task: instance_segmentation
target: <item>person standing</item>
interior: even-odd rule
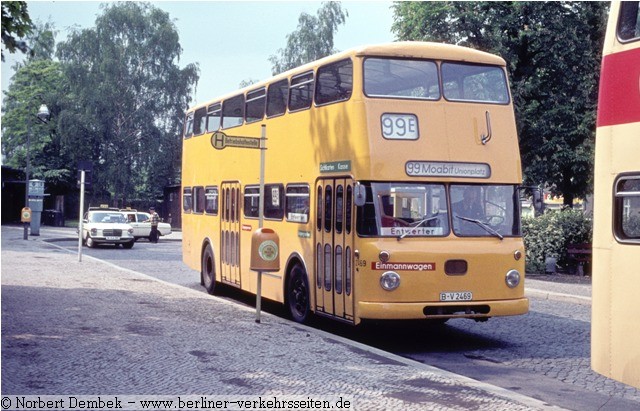
[[[150,217],[149,221],[151,226],[151,229],[149,238],[150,242],[154,243],[158,243],[159,234],[158,230],[159,216],[155,211],[155,207],[150,207],[149,211]]]

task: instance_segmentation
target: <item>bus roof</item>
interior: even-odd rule
[[[506,63],[504,59],[496,55],[466,47],[442,43],[413,41],[396,42],[361,46],[352,48],[294,68],[259,82],[206,101],[190,108],[187,112],[191,112],[198,108],[256,89],[286,78],[309,71],[319,66],[335,61],[354,56],[360,57],[369,56],[381,56],[403,58],[418,58],[440,60],[447,60],[505,66]]]

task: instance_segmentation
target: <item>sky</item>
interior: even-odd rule
[[[304,12],[315,16],[322,2],[302,1],[152,1],[153,5],[169,13],[177,28],[183,52],[179,64],[181,68],[191,63],[199,63],[200,77],[193,104],[201,103],[238,89],[243,80],[264,80],[271,76],[269,57],[286,47],[286,36],[296,30],[300,14]],[[334,38],[334,47],[340,51],[366,44],[373,44],[395,41],[391,29],[393,18],[390,1],[342,1],[342,8],[349,13],[344,25],[340,26]],[[28,12],[34,22],[53,22],[57,30],[56,43],[66,40],[71,29],[94,28],[97,15],[102,14],[101,2],[85,1],[28,1]],[[14,74],[13,65],[24,58],[21,52],[11,54],[4,50],[5,60],[2,64],[2,90],[6,91]]]

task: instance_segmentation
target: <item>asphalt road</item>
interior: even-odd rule
[[[481,323],[470,320],[452,320],[442,326],[427,325],[423,322],[375,323],[355,328],[320,319],[314,319],[311,325],[414,360],[499,386],[565,408],[579,410],[640,410],[640,391],[597,374],[590,370],[590,306],[563,301],[543,300],[532,297],[530,313],[524,316],[497,318]],[[97,249],[84,248],[83,253],[119,266],[141,272],[165,281],[205,292],[199,281],[199,273],[182,264],[181,242],[161,240],[157,245],[141,240],[130,250],[105,246]],[[221,296],[235,301],[239,304],[254,305],[254,297],[222,287]],[[283,316],[283,310],[277,305],[263,303],[263,309]],[[77,250],[77,243],[65,241],[55,243],[72,251]]]

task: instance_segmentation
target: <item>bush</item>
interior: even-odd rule
[[[557,263],[561,270],[567,270],[570,263],[567,256],[567,248],[569,244],[582,243],[592,243],[592,221],[579,210],[566,209],[562,211],[553,212],[549,211],[540,217],[530,218],[524,218],[522,224],[526,255],[526,271],[530,273],[545,273],[545,259],[549,257],[557,258]]]

